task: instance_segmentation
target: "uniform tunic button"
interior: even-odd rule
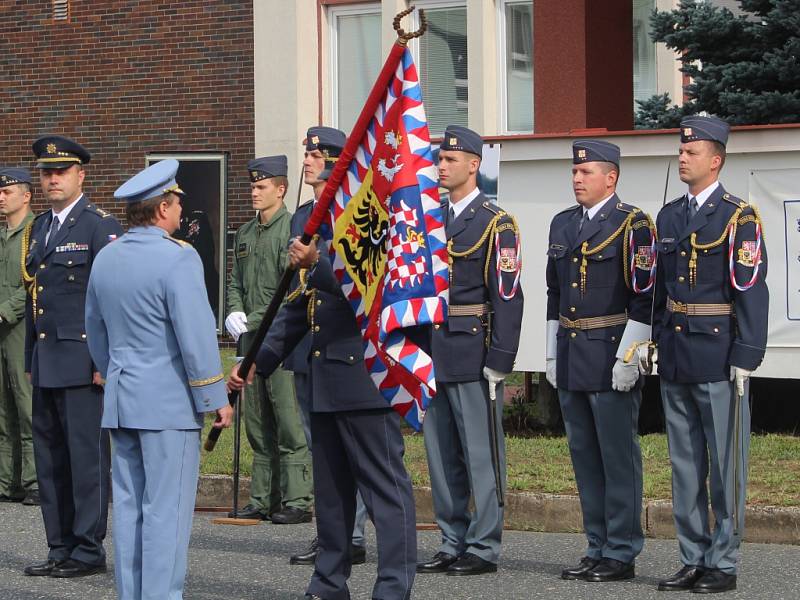
[[[73,263],[73,261],[72,260],[68,260],[67,263],[68,265],[72,265]]]
[[[86,334],[84,333],[85,334],[81,334],[81,338],[84,339],[86,339]]]
[[[577,333],[573,332],[570,334],[571,338],[575,338],[577,335]]]
[[[575,311],[576,313],[576,307],[570,307],[570,311],[574,313]]]
[[[317,300],[316,303],[317,306],[320,306],[322,304],[322,300]]]
[[[318,332],[320,331],[320,327],[319,325],[315,325],[314,328],[314,332]]]
[[[434,327],[435,330],[439,330],[440,328],[440,324],[435,324]]]
[[[354,356],[350,355],[349,357],[349,361],[352,362],[354,361]]]
[[[686,279],[682,276],[679,276],[678,279],[679,282],[684,282],[685,280]]]
[[[686,255],[686,251],[681,251],[680,254],[683,257],[687,256]]]
[[[320,357],[321,354],[319,350],[316,350],[314,353],[314,357]]]
[[[74,281],[75,279],[74,275],[69,275],[68,277],[68,281]]]
[[[44,269],[46,265],[44,264],[40,264],[39,267],[40,269]]]
[[[44,310],[40,308],[39,310],[38,308],[38,314],[41,315],[44,313]]]
[[[39,338],[41,339],[45,339],[46,338],[46,334],[43,332],[39,334]]]
[[[714,327],[713,329],[714,333],[719,333],[719,329],[718,327]]]
[[[612,336],[611,339],[612,342],[615,342],[616,340],[616,336]]]
[[[38,286],[37,289],[38,292],[42,292],[44,288],[42,287],[44,286]]]
[[[603,257],[601,253],[599,256],[598,254],[598,259],[602,259]]]
[[[680,332],[682,331],[682,327],[680,326],[675,326],[674,330],[676,331],[674,332]]]
[[[572,261],[574,262],[572,263],[576,263],[578,262],[578,258],[577,257],[573,257]]]
[[[577,282],[573,282],[571,285],[571,287],[576,288],[578,287],[578,283]]]
[[[473,332],[477,332],[477,327],[473,327],[472,330]]]

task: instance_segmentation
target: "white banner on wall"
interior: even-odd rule
[[[767,279],[770,291],[770,318],[768,348],[800,348],[800,169],[751,170],[749,183],[750,201],[760,209],[764,223],[764,229],[769,261]]]

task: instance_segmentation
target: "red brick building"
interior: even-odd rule
[[[75,138],[94,154],[87,172],[85,190],[93,202],[120,216],[124,208],[113,201],[113,192],[124,180],[145,166],[148,154],[179,154],[179,158],[203,161],[182,163],[194,168],[183,183],[190,195],[184,212],[197,208],[207,210],[216,249],[214,263],[220,265],[219,249],[226,225],[218,208],[227,200],[227,226],[236,227],[250,217],[249,183],[242,171],[254,152],[253,3],[248,0],[117,1],[3,0],[0,4],[0,67],[3,83],[0,87],[0,129],[3,133],[0,164],[32,166],[31,142],[42,133],[59,133]],[[34,210],[46,208],[35,188]]]

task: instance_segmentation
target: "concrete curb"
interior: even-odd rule
[[[509,529],[558,533],[574,533],[582,531],[582,516],[579,500],[576,496],[530,493],[509,492],[506,497],[505,527]],[[745,542],[800,545],[800,508],[764,507],[747,507],[746,512]],[[196,507],[232,507],[232,477],[225,475],[203,475],[199,479]],[[652,501],[646,503],[642,512],[642,525],[646,535],[655,538],[675,538],[671,503],[667,501]],[[430,488],[419,487],[414,489],[418,522],[434,522],[434,518]],[[247,503],[249,492],[249,478],[240,478],[240,507]]]

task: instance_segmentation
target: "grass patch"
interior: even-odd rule
[[[577,494],[566,437],[562,436],[506,437],[508,489],[513,491],[561,494]],[[800,437],[775,434],[751,436],[748,490],[748,503],[752,505],[800,506]],[[644,496],[646,500],[671,500],[671,471],[665,434],[650,434],[641,437],[644,477]],[[405,434],[406,452],[405,461],[414,486],[430,486],[423,436],[406,429]],[[202,452],[201,474],[232,474],[233,429],[223,432],[213,453]],[[252,451],[242,430],[241,474],[248,477],[251,473]],[[224,373],[229,373],[234,363],[234,352],[229,349],[221,350]],[[209,417],[206,422],[204,437],[213,419]]]

